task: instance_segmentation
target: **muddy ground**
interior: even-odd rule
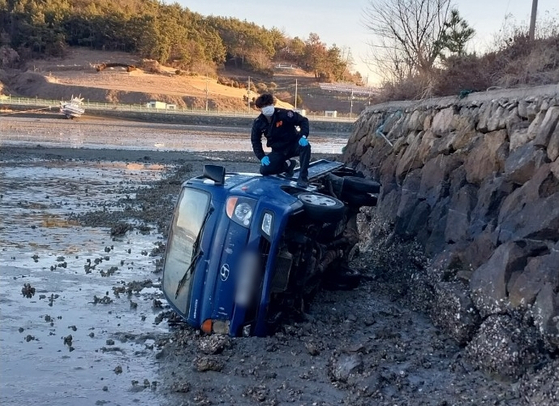
[[[199,174],[204,163],[219,161],[229,170],[254,171],[258,165],[251,153],[245,151],[209,153],[62,148],[11,145],[0,147],[1,170],[63,164],[90,167],[93,162],[100,180],[111,175],[109,169],[119,162],[141,165],[143,170],[160,168],[159,175],[110,185],[112,199],[90,203],[86,210],[70,210],[60,215],[77,232],[100,233],[90,259],[121,249],[118,244],[137,238],[145,247],[134,262],[122,254],[118,257],[129,271],[102,279],[104,284],[95,297],[67,293],[61,288],[59,295],[69,294],[77,311],[64,318],[64,329],[53,332],[68,358],[78,353],[79,345],[71,352],[74,317],[86,326],[87,309],[80,313],[79,308],[112,302],[123,304],[112,312],[104,312],[94,333],[102,337],[96,351],[82,351],[76,371],[84,376],[100,369],[105,372],[78,395],[69,386],[76,385],[70,377],[65,383],[53,383],[49,392],[33,392],[33,399],[27,399],[24,390],[2,383],[2,404],[19,404],[23,401],[56,405],[91,404],[212,405],[216,404],[313,405],[515,405],[534,404],[533,389],[548,384],[537,380],[502,381],[476,371],[462,359],[462,349],[436,328],[411,302],[404,280],[409,268],[425,260],[414,245],[385,247],[379,238],[388,235],[387,226],[375,219],[374,210],[364,211],[359,218],[362,234],[361,253],[353,265],[362,271],[364,278],[360,286],[352,291],[321,291],[301,319],[287,321],[279,333],[267,338],[231,338],[220,336],[206,336],[180,322],[169,309],[158,290],[166,230],[180,183],[189,177]],[[6,301],[0,301],[3,321],[7,319],[29,331],[1,331],[19,337],[11,343],[10,351],[18,351],[24,359],[36,337],[26,311],[56,325],[49,314],[34,313],[30,301],[37,300],[43,279],[33,279],[33,272],[48,271],[35,268],[30,255],[11,278],[2,278],[2,288],[18,291]],[[17,372],[21,364],[2,348],[2,375]],[[114,354],[115,340],[120,352],[132,342],[142,349],[133,347],[118,359],[97,356],[101,348]],[[3,205],[13,197],[6,189],[16,185],[0,180]],[[50,271],[63,277],[67,269],[53,259]],[[56,301],[53,289],[43,289],[43,303]],[[43,365],[46,376],[38,380],[51,380],[57,369]],[[8,264],[11,259],[9,243],[1,252],[3,263]],[[89,270],[80,262],[75,273],[79,278]],[[46,356],[37,359],[44,363],[57,362],[57,358]],[[144,320],[138,325],[130,326],[127,318]],[[36,194],[49,195],[49,189],[41,189],[38,184]],[[42,351],[59,351],[50,348],[45,337]],[[2,227],[3,240],[9,237],[7,227]],[[372,230],[379,241],[369,241]],[[86,185],[81,184],[80,192],[85,196]],[[146,309],[138,315],[138,303]],[[31,201],[21,199],[14,207]],[[95,276],[100,269],[90,268]],[[20,384],[34,386],[32,381]]]

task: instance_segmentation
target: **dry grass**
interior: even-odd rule
[[[384,84],[381,93],[376,102],[395,100],[402,100],[419,99],[427,97],[457,95],[464,91],[484,91],[491,87],[506,88],[551,84],[559,82],[559,35],[555,35],[530,42],[526,34],[518,33],[512,38],[508,39],[504,46],[497,50],[481,56],[473,55],[457,56],[446,59],[443,63],[443,67],[434,72],[431,78],[426,79],[418,76],[410,77],[400,82]]]

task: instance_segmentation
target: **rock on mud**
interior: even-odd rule
[[[476,336],[466,347],[465,354],[467,359],[476,367],[492,374],[506,378],[519,378],[530,367],[540,361],[541,354],[537,350],[536,332],[529,334],[519,321],[505,315],[491,315],[483,322]]]
[[[25,283],[22,289],[22,295],[27,298],[31,298],[34,296],[36,289],[29,284],[31,283]]]
[[[230,347],[231,345],[230,339],[226,336],[215,335],[211,335],[200,339],[197,344],[200,351],[205,354],[210,355],[218,354],[222,352],[226,348]]]
[[[359,373],[363,368],[363,362],[362,357],[358,354],[353,354],[351,355],[344,355],[337,359],[332,360],[331,364],[329,368],[329,373],[333,381],[347,382],[351,374]]]
[[[194,366],[195,370],[199,372],[214,371],[220,372],[224,366],[224,362],[219,359],[215,357],[209,356],[203,356],[205,357],[200,357],[194,360]]]

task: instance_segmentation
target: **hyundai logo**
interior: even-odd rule
[[[230,272],[230,268],[228,264],[227,263],[223,265],[222,266],[220,270],[220,276],[222,281],[225,282],[229,278]]]

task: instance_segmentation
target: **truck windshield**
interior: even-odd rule
[[[179,202],[176,209],[166,253],[163,280],[163,288],[168,298],[178,310],[187,315],[192,278],[196,257],[200,255],[200,247],[196,246],[209,210],[210,197],[208,193],[196,189],[184,188],[179,198]]]

